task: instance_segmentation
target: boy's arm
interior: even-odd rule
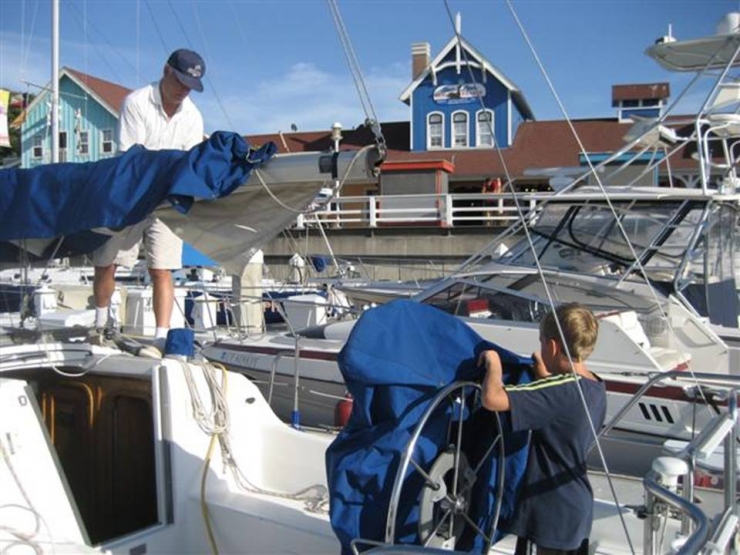
[[[482,385],[482,396],[481,401],[484,408],[493,411],[508,411],[510,407],[509,397],[504,387],[502,375],[502,366],[500,358],[496,351],[489,350],[481,353],[478,361],[479,365],[485,365],[486,373]]]

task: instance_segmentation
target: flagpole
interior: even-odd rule
[[[59,59],[59,0],[52,0],[52,92],[51,113],[50,120],[52,152],[52,163],[59,163]]]

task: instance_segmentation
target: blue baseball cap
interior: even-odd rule
[[[191,89],[199,92],[203,92],[203,85],[201,79],[205,73],[205,63],[199,54],[191,50],[185,49],[178,49],[171,54],[167,62],[167,64],[175,70],[175,74],[179,81],[185,86]]]

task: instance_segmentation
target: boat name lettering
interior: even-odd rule
[[[236,365],[255,368],[259,357],[249,353],[245,353],[223,350],[225,351],[221,351],[220,360],[226,363],[236,364]]]

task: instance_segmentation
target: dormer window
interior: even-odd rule
[[[444,148],[444,116],[440,113],[430,113],[427,118],[427,126],[428,148],[433,149]]]
[[[469,143],[468,138],[469,131],[468,128],[468,116],[467,112],[455,112],[452,117],[453,125],[452,135],[453,137],[453,148],[467,147]]]
[[[476,146],[481,147],[492,147],[494,143],[493,138],[493,129],[494,115],[491,110],[482,110],[477,113],[476,120]]]

